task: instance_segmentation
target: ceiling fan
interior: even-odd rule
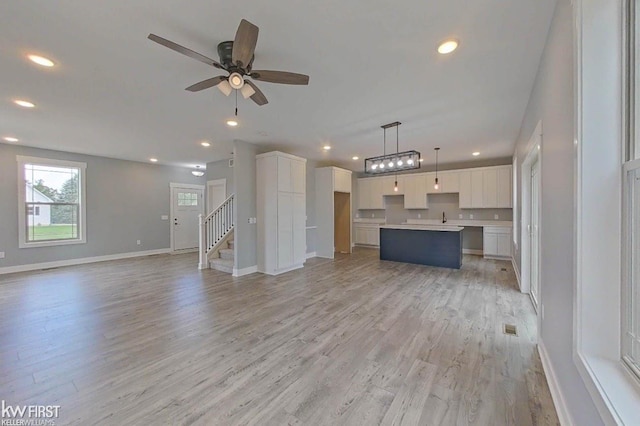
[[[195,92],[217,86],[227,97],[233,89],[240,90],[245,99],[250,97],[257,105],[264,105],[268,103],[267,99],[257,86],[245,77],[249,77],[254,80],[272,83],[299,85],[307,85],[309,81],[309,76],[290,72],[267,70],[253,70],[254,51],[257,43],[259,28],[243,18],[238,27],[234,41],[221,42],[217,47],[218,54],[220,58],[219,62],[154,34],[149,34],[149,39],[166,47],[209,65],[227,72],[226,76],[222,75],[204,80],[186,88],[186,90]]]

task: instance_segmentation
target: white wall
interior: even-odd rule
[[[161,220],[161,215],[170,215],[170,182],[204,185],[205,178],[194,177],[188,169],[55,151],[5,144],[0,144],[0,223],[0,250],[5,252],[5,258],[0,260],[0,268],[44,262],[61,261],[73,259],[170,248],[170,220]],[[16,155],[30,156],[83,162],[87,163],[87,244],[19,249],[18,244],[18,192]],[[141,240],[141,245],[136,245],[136,240]]]
[[[601,425],[602,421],[573,361],[574,245],[575,216],[574,211],[574,88],[575,80],[573,42],[573,12],[570,0],[559,0],[556,9],[531,96],[521,128],[515,152],[520,170],[526,154],[525,148],[539,120],[543,121],[543,139],[541,153],[541,202],[542,212],[540,220],[541,270],[541,297],[545,313],[540,332],[541,340],[547,350],[551,365],[557,376],[558,384],[566,402],[567,408],[576,425]],[[520,267],[520,235],[517,239],[516,261]],[[519,211],[522,203],[520,198],[517,203]],[[522,191],[518,191],[518,197],[521,198]]]

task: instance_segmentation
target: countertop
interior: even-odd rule
[[[495,226],[496,227],[512,227],[512,221],[486,220],[464,220],[452,219],[443,224],[441,220],[435,219],[408,219],[406,224],[417,225],[429,225],[452,226],[475,227]]]
[[[459,226],[445,225],[439,225],[441,226],[434,225],[412,224],[388,225],[381,225],[380,228],[383,229],[389,229],[412,230],[440,231],[444,231],[457,232],[461,231],[465,228]]]

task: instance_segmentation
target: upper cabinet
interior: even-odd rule
[[[403,176],[404,190],[404,209],[425,209],[428,207],[427,200],[427,177],[423,174],[412,174]]]
[[[333,178],[333,183],[334,187],[333,189],[335,192],[350,193],[352,192],[352,183],[351,178],[352,172],[350,171],[334,167],[332,168]]]
[[[511,175],[511,165],[478,169],[477,170],[471,169],[462,171],[459,175],[460,189],[460,197],[459,195],[460,208],[512,208]]]
[[[434,189],[435,173],[431,172],[427,173],[405,174],[397,176],[398,192],[394,191],[396,176],[392,175],[358,179],[358,209],[384,209],[383,199],[384,195],[404,195],[404,209],[428,209],[428,200],[425,194],[450,193],[459,193],[459,206],[463,209],[492,208],[512,208],[512,169],[511,165],[480,168],[444,171],[438,173],[439,189]]]
[[[358,180],[358,209],[384,209],[384,204],[382,192],[382,179],[376,178],[362,178]]]
[[[304,162],[296,159],[296,157],[283,155],[277,157],[277,187],[278,191],[298,193],[305,193],[306,189],[306,168]]]

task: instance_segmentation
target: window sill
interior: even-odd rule
[[[574,361],[602,417],[606,424],[634,424],[638,419],[640,403],[640,382],[626,367],[622,361],[617,361],[606,358],[594,356],[575,354]]]
[[[86,244],[86,239],[76,239],[72,240],[59,240],[36,242],[32,242],[28,243],[22,242],[19,243],[19,249],[29,248],[46,247],[58,246],[71,245],[82,244]]]

